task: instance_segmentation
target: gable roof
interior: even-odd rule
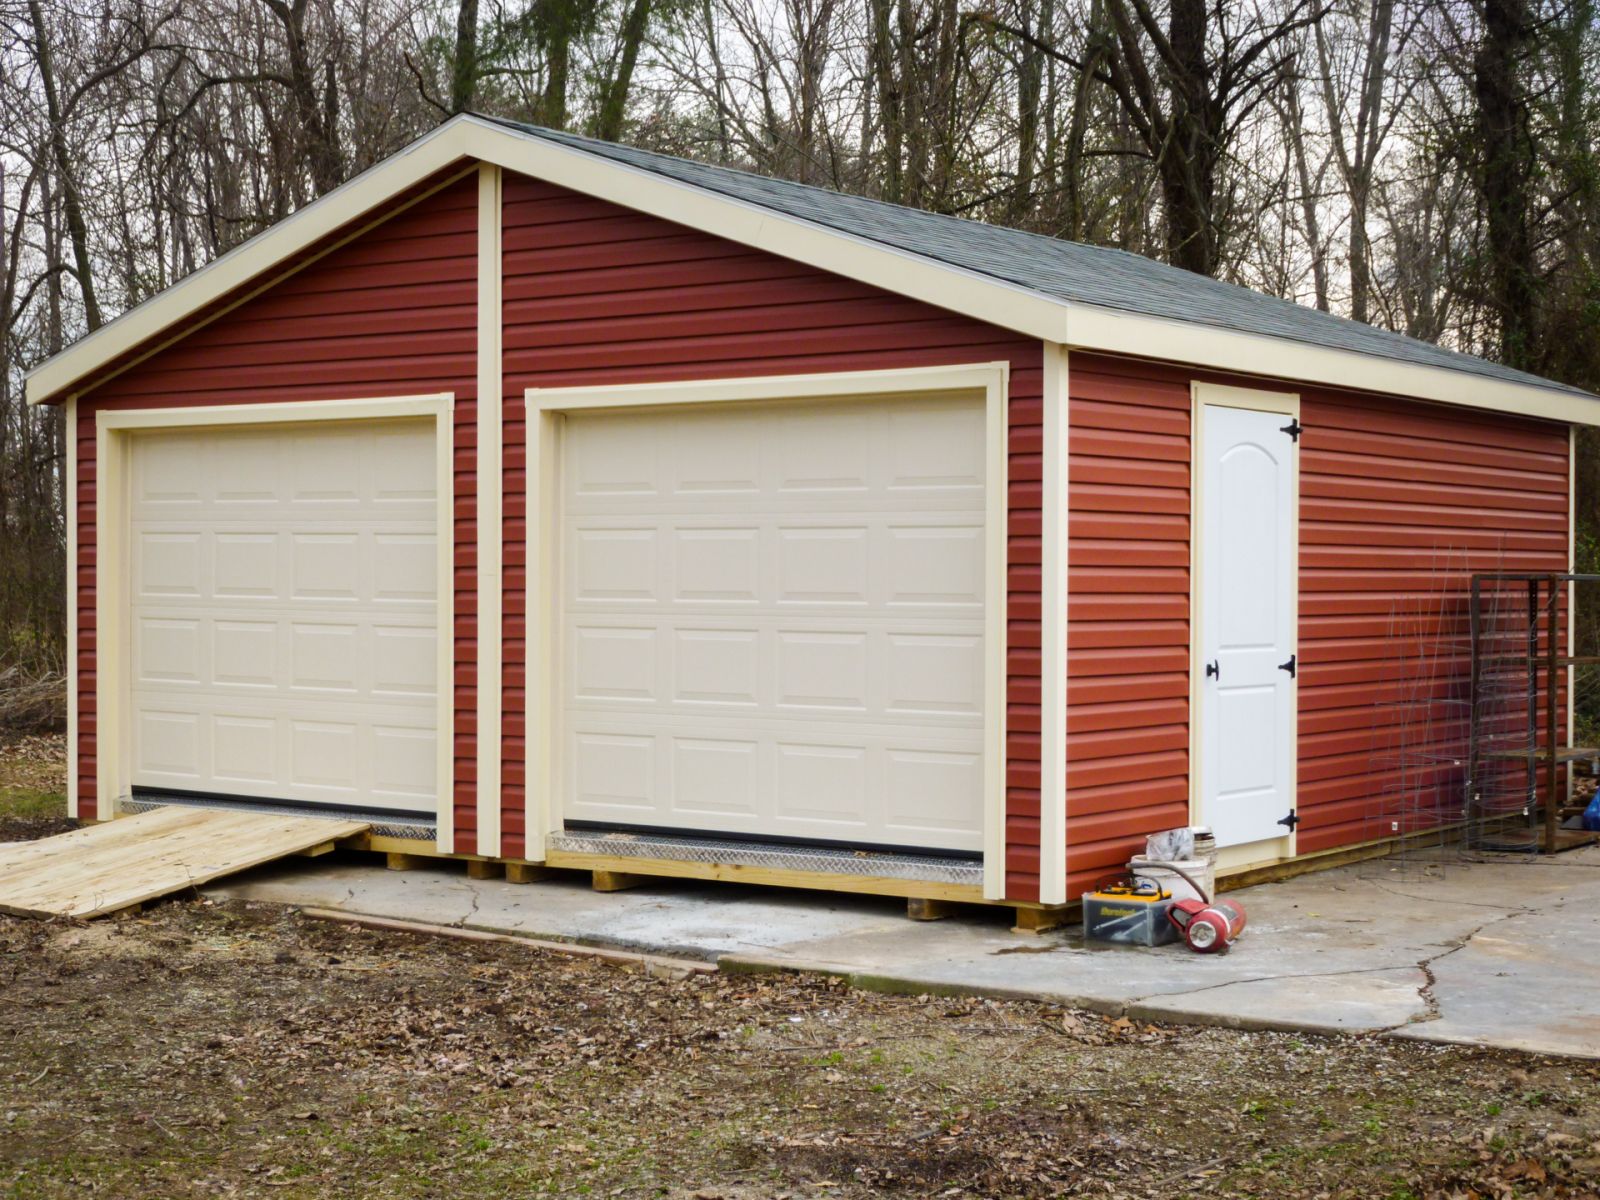
[[[226,312],[228,300],[292,259],[367,218],[422,180],[474,159],[533,176],[1071,348],[1098,350],[1282,380],[1324,384],[1600,425],[1600,399],[1579,389],[1127,253],[923,211],[470,113],[453,118],[392,156],[36,367],[27,377],[30,403],[59,398],[82,381],[121,369],[184,324]]]
[[[1070,304],[1087,304],[1139,315],[1198,324],[1474,374],[1587,397],[1589,393],[1532,374],[1192,272],[1119,249],[1074,242],[720,167],[493,117],[507,128],[779,212],[785,215],[988,276]]]

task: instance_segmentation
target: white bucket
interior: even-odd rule
[[[1204,887],[1206,895],[1201,896],[1191,884],[1175,872],[1142,855],[1130,859],[1130,870],[1142,877],[1152,879],[1171,894],[1174,899],[1195,899],[1207,902],[1215,895],[1214,866],[1211,862],[1200,860],[1184,860],[1176,862],[1176,866]]]

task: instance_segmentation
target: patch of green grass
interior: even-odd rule
[[[27,820],[39,820],[64,817],[66,813],[66,798],[63,792],[4,786],[0,786],[0,818],[9,817]]]
[[[0,816],[13,816],[31,821],[37,821],[67,814],[67,792],[46,792],[28,787],[0,787]]]

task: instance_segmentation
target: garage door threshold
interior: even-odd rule
[[[862,851],[846,849],[678,836],[603,831],[569,831],[551,836],[546,843],[551,850],[575,854],[730,865],[841,875],[899,879],[938,883],[981,886],[983,871],[979,862],[928,855]]]
[[[210,797],[154,792],[142,792],[136,796],[123,798],[118,805],[119,813],[137,814],[169,807],[209,809],[329,820],[363,822],[373,836],[431,842],[436,840],[436,823],[424,816],[410,817],[395,813],[356,809],[342,809],[219,797]]]

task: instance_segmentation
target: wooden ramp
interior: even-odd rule
[[[31,842],[0,844],[0,911],[16,915],[90,917],[112,913],[289,855],[317,848],[366,831],[369,823],[310,816],[273,814],[243,810],[169,806]]]

